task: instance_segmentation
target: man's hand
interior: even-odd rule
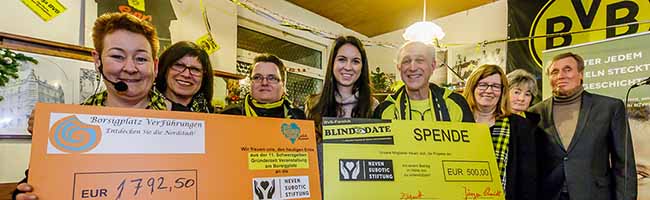
[[[31,134],[33,134],[34,117],[34,110],[32,110],[32,111],[29,118],[28,122],[28,126],[27,131]]]

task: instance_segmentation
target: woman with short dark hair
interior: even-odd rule
[[[182,41],[174,44],[166,49],[159,58],[158,69],[158,74],[155,82],[155,86],[172,104],[172,110],[187,111],[209,113],[214,112],[214,108],[211,104],[213,92],[213,71],[208,54],[196,44],[188,41]]]

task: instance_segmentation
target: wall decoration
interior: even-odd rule
[[[38,63],[34,63],[27,61],[18,61],[22,63],[17,70],[18,78],[11,80],[5,85],[0,88],[0,96],[4,96],[4,100],[0,101],[0,138],[29,138],[31,137],[27,131],[27,122],[36,102],[76,104],[80,103],[82,96],[91,94],[90,91],[94,91],[94,86],[98,83],[90,84],[96,78],[92,73],[95,65],[91,62],[17,51],[16,52],[35,59]]]
[[[449,74],[449,82],[453,84],[461,82],[465,82],[472,72],[481,65],[488,64],[492,64],[500,66],[501,68],[505,70],[506,60],[505,43],[501,43],[497,44],[494,44],[482,46],[472,45],[468,45],[451,48],[449,50],[450,57],[449,67],[458,74]]]
[[[0,87],[5,86],[10,80],[18,78],[18,67],[24,62],[30,62],[35,64],[39,63],[33,58],[25,55],[21,53],[16,53],[9,49],[4,48],[0,48]],[[5,98],[0,96],[0,102]]]

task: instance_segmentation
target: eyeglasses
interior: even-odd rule
[[[503,90],[503,85],[501,84],[492,84],[482,83],[478,83],[476,87],[477,88],[480,90],[488,90],[486,89],[491,88],[492,91],[496,91],[501,92],[502,88]]]
[[[277,76],[273,75],[269,75],[265,77],[265,76],[258,74],[253,76],[252,75],[251,80],[255,83],[262,83],[265,79],[268,83],[275,84],[279,83],[280,79]]]
[[[198,77],[202,76],[202,69],[190,65],[186,65],[181,63],[174,63],[170,68],[180,73],[184,73],[186,71],[184,70],[189,70],[190,75]]]

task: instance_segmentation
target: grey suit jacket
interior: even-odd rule
[[[553,99],[549,98],[533,106],[530,111],[538,114],[542,117],[538,126],[546,132],[537,138],[540,187],[539,195],[544,199],[557,199],[562,188],[562,184],[566,179],[570,198],[578,200],[588,199],[592,200],[623,199],[635,200],[637,195],[637,183],[634,156],[629,129],[626,124],[625,108],[622,101],[614,98],[583,92],[582,101],[576,131],[567,149],[563,147],[554,123],[552,109]]]

